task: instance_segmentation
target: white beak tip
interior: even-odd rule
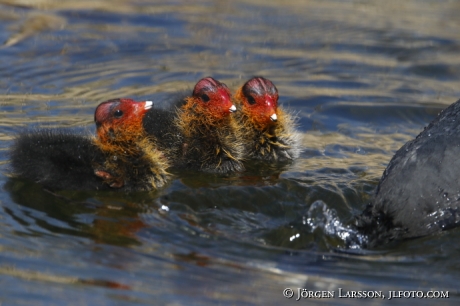
[[[276,122],[278,118],[277,117],[276,113],[275,113],[271,115],[270,118],[273,122]]]
[[[153,102],[151,101],[145,101],[145,104],[144,109],[147,110],[153,107]]]
[[[236,109],[235,105],[232,105],[229,110],[230,112],[231,113],[236,112],[237,109]]]

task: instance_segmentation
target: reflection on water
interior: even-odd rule
[[[459,2],[447,1],[243,1],[140,1],[116,0],[68,1],[46,0],[36,1],[0,0],[0,205],[0,277],[3,281],[0,302],[7,304],[113,304],[225,304],[280,304],[286,300],[281,293],[286,287],[313,290],[450,290],[449,302],[458,302],[458,230],[365,251],[358,247],[365,239],[353,231],[353,218],[371,198],[379,177],[395,151],[418,134],[441,109],[460,98],[460,69]],[[139,194],[63,192],[51,193],[30,182],[9,178],[8,149],[16,132],[37,126],[70,127],[78,131],[93,132],[93,111],[98,103],[114,97],[148,98],[161,105],[178,91],[189,90],[199,78],[210,75],[236,89],[253,75],[263,75],[275,83],[280,92],[280,104],[298,115],[305,149],[300,158],[291,165],[269,166],[254,163],[243,173],[226,176],[178,172],[164,189]],[[409,299],[405,303],[429,303],[428,299]],[[355,299],[340,299],[341,304],[355,304]],[[320,301],[337,303],[338,299]]]

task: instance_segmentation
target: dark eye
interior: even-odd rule
[[[123,111],[118,109],[118,111],[117,109],[114,113],[114,117],[117,118],[121,118],[123,115]]]
[[[202,93],[201,98],[203,102],[208,102],[210,99],[208,95],[207,94],[203,94]]]
[[[247,96],[247,100],[250,105],[254,105],[256,103],[255,99],[251,96],[249,96],[251,95]]]

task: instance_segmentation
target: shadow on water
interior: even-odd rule
[[[98,195],[91,195],[80,192],[50,192],[38,184],[33,183],[18,179],[10,179],[4,186],[5,190],[9,192],[13,201],[22,206],[12,206],[4,205],[4,211],[21,225],[24,231],[16,234],[36,236],[45,236],[50,234],[75,236],[89,238],[96,242],[124,246],[136,245],[140,243],[136,238],[136,232],[146,226],[139,218],[139,214],[143,211],[139,202],[135,197],[123,199],[116,193],[109,193]]]
[[[24,234],[37,235],[51,233],[61,235],[73,235],[91,239],[96,242],[124,246],[142,243],[136,238],[139,231],[156,225],[143,221],[148,214],[153,214],[155,219],[162,215],[177,227],[181,227],[190,232],[203,233],[236,241],[277,248],[285,248],[291,250],[308,250],[324,252],[336,249],[359,248],[359,241],[351,241],[362,238],[354,230],[345,224],[353,222],[352,203],[362,203],[369,195],[360,193],[349,183],[338,183],[330,178],[335,175],[342,176],[353,175],[353,172],[340,169],[324,168],[303,178],[283,178],[282,171],[288,169],[289,165],[268,165],[258,162],[248,163],[246,172],[226,176],[198,173],[181,173],[165,192],[123,194],[116,192],[99,192],[95,194],[69,191],[51,192],[34,183],[12,178],[5,185],[5,189],[18,206],[4,207],[6,213],[29,230]],[[321,181],[319,174],[327,181]],[[333,203],[330,208],[327,203]]]

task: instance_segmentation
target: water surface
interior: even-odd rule
[[[283,297],[283,288],[315,290],[376,290],[388,294],[388,290],[449,290],[449,299],[438,299],[435,303],[459,303],[458,286],[460,268],[458,230],[369,250],[360,249],[358,244],[346,245],[354,218],[371,198],[382,172],[396,150],[419,133],[439,112],[460,97],[460,35],[459,2],[451,1],[195,1],[193,5],[186,1],[68,1],[48,0],[36,1],[0,1],[0,260],[1,303],[8,305],[117,304],[192,305],[243,305],[296,303]],[[41,126],[67,128],[84,133],[94,133],[93,111],[100,102],[120,96],[163,102],[180,90],[190,90],[199,78],[211,75],[235,89],[256,74],[272,79],[280,91],[280,105],[299,116],[299,129],[303,134],[304,153],[291,165],[265,167],[253,163],[245,173],[227,176],[176,172],[174,180],[163,189],[147,193],[124,194],[115,192],[96,193],[64,191],[53,195],[38,185],[9,177],[8,149],[16,132]],[[428,304],[431,299],[370,299],[370,303]],[[304,303],[356,304],[357,299],[337,298],[298,301]]]

